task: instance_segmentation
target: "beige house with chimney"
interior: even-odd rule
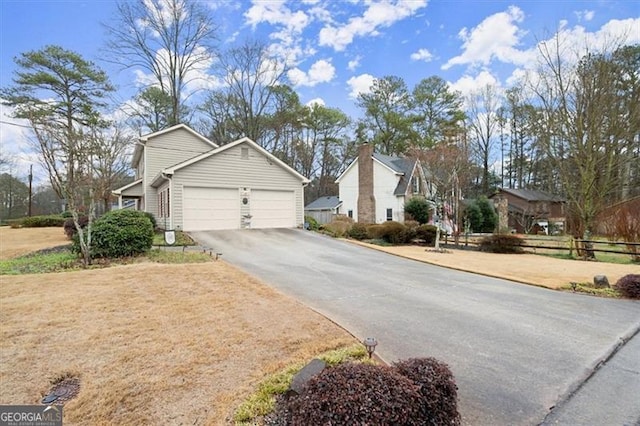
[[[366,223],[381,223],[388,221],[404,222],[404,204],[411,198],[415,196],[422,196],[432,200],[435,196],[435,187],[428,178],[428,173],[418,160],[404,157],[390,156],[375,153],[372,144],[363,144],[359,147],[358,156],[336,180],[339,186],[339,199],[341,203],[338,212],[352,218],[357,222]]]

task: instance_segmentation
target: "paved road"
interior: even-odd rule
[[[623,339],[628,339],[640,326],[640,302],[612,300],[549,290],[447,269],[397,257],[301,230],[245,230],[194,233],[197,242],[224,254],[223,258],[334,320],[358,337],[375,336],[380,343],[377,353],[387,361],[416,357],[433,356],[449,364],[457,380],[460,400],[459,406],[465,425],[537,425],[544,421],[552,407],[566,400]],[[617,410],[621,407],[603,405],[600,410]]]

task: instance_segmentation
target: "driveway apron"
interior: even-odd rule
[[[455,376],[459,389],[459,408],[465,425],[539,425],[555,405],[565,400],[622,341],[631,337],[640,327],[640,302],[600,298],[545,289],[448,269],[390,255],[307,231],[283,229],[197,232],[191,235],[201,244],[223,254],[222,258],[264,281],[284,293],[295,298],[341,325],[359,339],[373,335],[380,342],[376,353],[389,362],[414,357],[435,357],[447,363]],[[603,404],[600,410],[615,410],[621,408]]]

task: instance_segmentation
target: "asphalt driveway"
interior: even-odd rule
[[[483,425],[528,425],[541,424],[553,406],[566,400],[588,376],[596,365],[605,359],[620,342],[633,334],[640,326],[640,302],[605,299],[576,294],[564,293],[443,268],[397,257],[302,230],[244,230],[202,232],[191,234],[199,243],[221,253],[223,258],[332,319],[360,338],[374,335],[380,342],[377,353],[387,361],[417,357],[433,356],[449,364],[457,380],[460,400],[459,405],[464,424]],[[603,406],[602,410],[616,410],[621,407]]]

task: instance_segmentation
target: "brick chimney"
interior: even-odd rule
[[[363,223],[375,223],[375,200],[373,188],[374,181],[373,174],[373,144],[364,143],[359,146],[358,153],[358,189],[357,212],[357,221]]]

